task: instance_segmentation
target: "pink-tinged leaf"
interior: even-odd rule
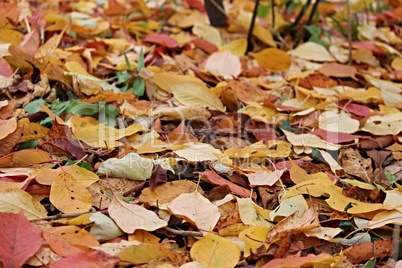
[[[51,264],[50,267],[53,268],[76,267],[97,268],[114,268],[116,264],[121,260],[119,258],[98,250],[99,251],[87,252],[71,256],[60,260]]]
[[[239,57],[233,54],[228,50],[221,52],[222,51],[216,52],[210,55],[205,62],[204,68],[208,71],[214,74],[221,76],[226,79],[235,78],[242,72],[242,68],[241,63]]]
[[[177,48],[179,45],[178,41],[175,39],[166,34],[159,34],[154,33],[154,34],[148,34],[144,40],[146,42],[152,43],[164,46],[171,49]]]
[[[364,117],[369,115],[371,113],[370,109],[366,106],[361,105],[359,104],[353,103],[349,103],[343,107],[346,111],[350,113],[355,115]]]
[[[200,0],[185,0],[185,1],[188,5],[189,7],[197,10],[201,12],[204,12],[205,10],[205,8],[203,4]]]
[[[351,78],[355,80],[358,80],[355,76],[357,72],[356,68],[354,67],[336,63],[325,63],[318,71],[328,77],[333,76],[331,77],[347,78]]]
[[[14,73],[10,65],[4,58],[0,58],[0,74],[1,76],[10,78],[13,77],[13,73]]]
[[[338,132],[332,132],[320,129],[316,129],[310,133],[312,134],[320,137],[328,142],[334,143],[339,144],[337,143],[351,142],[355,140],[356,139],[361,138],[361,136]]]
[[[34,56],[35,53],[39,48],[41,44],[40,38],[39,34],[37,30],[32,30],[32,31],[24,36],[22,41],[19,45],[19,46],[24,48],[26,52],[32,56]]]
[[[375,54],[381,56],[381,55],[384,56],[387,54],[387,51],[384,50],[377,46],[371,41],[362,41],[360,42],[353,42],[353,48],[358,49],[365,49],[370,50]]]
[[[11,213],[0,213],[0,261],[4,268],[11,268],[20,267],[31,257],[38,251],[42,244],[41,231],[37,228],[32,226],[21,211],[17,214]]]
[[[191,41],[197,48],[199,48],[209,54],[211,54],[218,51],[218,47],[212,43],[204,39],[198,38]]]

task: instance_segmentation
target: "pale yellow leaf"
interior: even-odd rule
[[[19,213],[20,210],[23,210],[24,215],[29,220],[41,218],[47,216],[47,212],[43,205],[39,201],[35,199],[25,191],[20,189],[6,189],[0,191],[0,212],[11,213]]]
[[[354,133],[358,131],[360,122],[358,120],[351,118],[351,115],[347,113],[343,110],[342,109],[339,113],[331,111],[326,111],[320,114],[318,121],[319,127],[321,129],[332,132],[350,133]]]
[[[222,52],[220,51],[212,53],[206,60],[204,64],[204,68],[211,73],[216,75],[221,76],[225,79],[229,79],[236,78],[242,72],[242,68],[241,63],[239,57],[232,54],[228,49]]]
[[[337,150],[342,146],[335,144],[331,143],[324,140],[315,135],[309,134],[295,134],[289,131],[283,130],[284,134],[285,134],[288,141],[294,146],[300,146],[318,148],[330,150]]]
[[[294,56],[302,59],[315,61],[320,62],[331,62],[336,61],[334,57],[328,52],[326,48],[321,45],[318,44],[313,42],[307,42],[300,45],[295,48],[295,49],[288,52],[291,56]]]
[[[109,206],[108,211],[110,216],[124,232],[129,233],[134,233],[135,230],[140,229],[149,231],[153,231],[168,225],[166,224],[168,223],[161,219],[153,212],[141,206],[134,204],[127,203],[121,200],[117,200],[114,198]]]
[[[382,99],[383,99],[385,104],[388,106],[396,107],[399,102],[402,102],[402,84],[380,79],[378,79],[370,75],[363,75],[367,82],[368,82],[373,86],[379,89],[381,93]]]
[[[206,161],[216,161],[218,160],[218,156],[222,155],[221,151],[217,149],[215,149],[212,145],[204,143],[188,143],[188,148],[181,149],[174,151],[178,156],[186,159],[189,161],[195,162]]]
[[[213,44],[217,47],[221,47],[222,45],[222,39],[221,34],[218,29],[208,24],[197,21],[196,21],[192,29],[192,32],[198,37],[207,40]]]
[[[281,200],[279,206],[273,211],[269,214],[269,216],[271,220],[275,220],[275,217],[279,216],[286,217],[296,212],[298,212],[298,216],[300,217],[302,213],[308,209],[308,205],[306,201],[302,195],[298,195],[290,198]]]
[[[305,232],[306,236],[311,237],[315,237],[328,241],[330,241],[335,238],[334,237],[344,231],[340,228],[323,227],[319,226],[319,227],[309,230]]]
[[[389,135],[387,134],[396,135],[402,131],[402,113],[397,113],[395,114],[390,114],[382,116],[379,115],[371,116],[367,119],[364,125],[361,129],[361,130],[366,131],[372,134],[377,135]]]
[[[121,177],[136,180],[141,180],[143,181],[151,177],[154,164],[153,160],[142,157],[136,153],[130,153],[120,159],[116,158],[110,158],[101,164],[101,165],[98,169],[97,173],[101,175],[107,175],[114,177]]]
[[[215,109],[220,111],[224,111],[225,109],[220,99],[214,94],[208,88],[205,83],[201,80],[193,76],[185,75],[177,75],[163,72],[161,73],[154,73],[150,75],[147,79],[149,79],[162,89],[170,93],[173,93],[174,97],[182,104],[191,106],[196,105],[207,108],[211,109]]]
[[[209,200],[196,191],[192,193],[184,193],[180,195],[171,202],[169,203],[168,208],[174,215],[183,217],[197,226],[200,230],[207,231],[211,231],[215,226],[219,219],[221,215],[217,206],[213,205]]]

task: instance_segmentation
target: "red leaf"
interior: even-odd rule
[[[371,41],[360,41],[358,42],[353,42],[353,48],[360,49],[366,49],[370,50],[375,54],[380,56],[384,56],[388,53],[386,51],[382,49],[378,46],[377,46]]]
[[[152,174],[149,180],[149,184],[152,191],[154,190],[157,185],[163,183],[167,182],[167,171],[160,166],[161,165],[156,165],[153,170]]]
[[[185,1],[188,5],[189,7],[200,11],[203,12],[205,11],[205,8],[201,1],[197,0],[185,0]]]
[[[10,213],[0,213],[0,260],[2,263],[4,268],[11,268],[20,267],[31,257],[38,251],[42,244],[41,231],[37,228],[32,226],[23,214],[21,210],[18,214]]]
[[[115,267],[116,263],[120,261],[120,258],[110,255],[102,251],[97,250],[99,251],[87,252],[71,256],[60,260],[51,264],[50,267],[53,268],[76,267],[97,268],[111,268]]]
[[[206,170],[205,172],[200,172],[200,173],[204,180],[214,185],[228,185],[230,189],[233,193],[246,198],[250,197],[250,190],[244,188],[225,179],[214,172],[210,170]],[[252,193],[255,194],[255,192]]]
[[[175,39],[166,34],[158,34],[154,33],[156,34],[148,34],[144,40],[146,42],[148,42],[161,45],[167,47],[171,49],[178,47],[179,45],[178,41]]]

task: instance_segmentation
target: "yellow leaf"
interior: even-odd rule
[[[93,147],[110,148],[116,147],[122,145],[118,140],[126,136],[129,136],[138,132],[146,130],[143,126],[139,124],[133,124],[128,127],[123,129],[119,129],[101,124],[95,119],[91,117],[80,117],[79,115],[75,115],[69,120],[72,124],[72,128],[76,138],[84,142]]]
[[[199,22],[200,21],[196,21],[192,29],[192,32],[198,37],[207,40],[213,44],[217,47],[223,46],[222,45],[222,39],[220,31],[216,28],[208,24]]]
[[[237,264],[240,259],[240,255],[241,255],[239,247],[235,244],[226,239],[221,237],[210,233],[195,243],[191,249],[190,254],[192,259],[200,262],[203,266],[211,268],[233,267]]]
[[[24,118],[18,121],[18,126],[23,129],[23,133],[18,141],[19,143],[35,139],[42,138],[46,136],[49,130],[48,128],[44,127],[37,123],[31,122],[30,122],[28,118]]]
[[[0,43],[2,44],[6,44],[8,43],[15,46],[18,46],[21,42],[24,35],[18,31],[13,30],[9,29],[0,29]]]
[[[268,48],[260,51],[256,53],[251,53],[251,54],[257,61],[260,66],[269,70],[276,71],[287,71],[289,68],[291,64],[291,59],[289,55],[283,51],[279,49],[275,48]]]
[[[25,191],[20,189],[8,189],[0,191],[0,212],[17,213],[22,209],[25,216],[28,220],[41,218],[47,216],[47,212],[43,205],[39,201],[35,199]]]
[[[307,194],[312,196],[317,197],[324,195],[329,195],[329,198],[325,200],[328,205],[333,209],[342,213],[350,203],[356,203],[352,208],[348,209],[348,213],[353,214],[365,213],[375,211],[381,209],[390,209],[390,207],[379,203],[370,203],[362,202],[352,198],[345,196],[342,189],[334,184],[334,182],[329,179],[321,178],[317,178],[319,179],[308,180],[300,183],[290,188],[284,198],[288,198],[297,195],[303,194]]]
[[[153,244],[149,243],[142,243],[139,245],[132,245],[116,254],[118,257],[124,261],[128,261],[134,263],[147,263],[154,260],[161,258],[167,259],[173,262],[177,262],[181,260],[181,253],[176,253],[174,252],[164,245]]]
[[[347,89],[340,94],[343,98],[355,101],[355,102],[364,103],[370,103],[374,101],[381,100],[382,100],[382,98],[381,93],[379,89],[375,87],[370,87],[365,91],[363,91],[350,88]]]
[[[239,238],[243,241],[245,245],[244,254],[245,257],[249,257],[252,253],[256,253],[257,249],[258,249],[263,246],[267,249],[269,245],[268,246],[265,242],[266,238],[271,228],[266,226],[253,226],[243,231],[239,234]]]
[[[256,19],[253,31],[253,35],[255,36],[263,42],[271,47],[276,47],[276,44],[273,38],[270,30],[262,26],[258,19],[257,21]],[[244,29],[248,29],[249,28],[252,17],[252,13],[251,12],[247,12],[243,10],[240,10],[237,18],[240,24]]]
[[[231,53],[237,56],[244,56],[247,49],[247,40],[244,38],[239,38],[241,39],[236,39],[230,42],[230,43],[220,47],[219,50],[222,51],[227,50],[231,51]]]
[[[220,111],[224,111],[225,109],[220,99],[214,94],[208,88],[205,83],[201,80],[193,76],[185,75],[177,75],[164,72],[162,73],[153,73],[153,77],[146,77],[150,80],[163,90],[173,94],[178,101],[183,104],[192,106],[196,105],[207,108],[211,109],[215,109]]]
[[[66,173],[60,173],[56,178],[52,184],[49,197],[52,204],[58,209],[64,213],[71,213],[88,212],[92,205],[92,200],[91,193],[85,188],[80,185],[70,174]]]

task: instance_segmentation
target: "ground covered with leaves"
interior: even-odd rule
[[[211,10],[223,24],[222,28],[213,27],[202,2],[195,0],[177,1],[109,0],[87,1],[55,1],[8,1],[0,3],[0,260],[3,267],[134,267],[394,267],[399,259],[400,229],[402,222],[402,111],[402,3],[397,1],[350,1],[349,5],[339,2],[262,1],[258,7],[252,38],[246,38],[256,4],[250,0],[233,0]]]

